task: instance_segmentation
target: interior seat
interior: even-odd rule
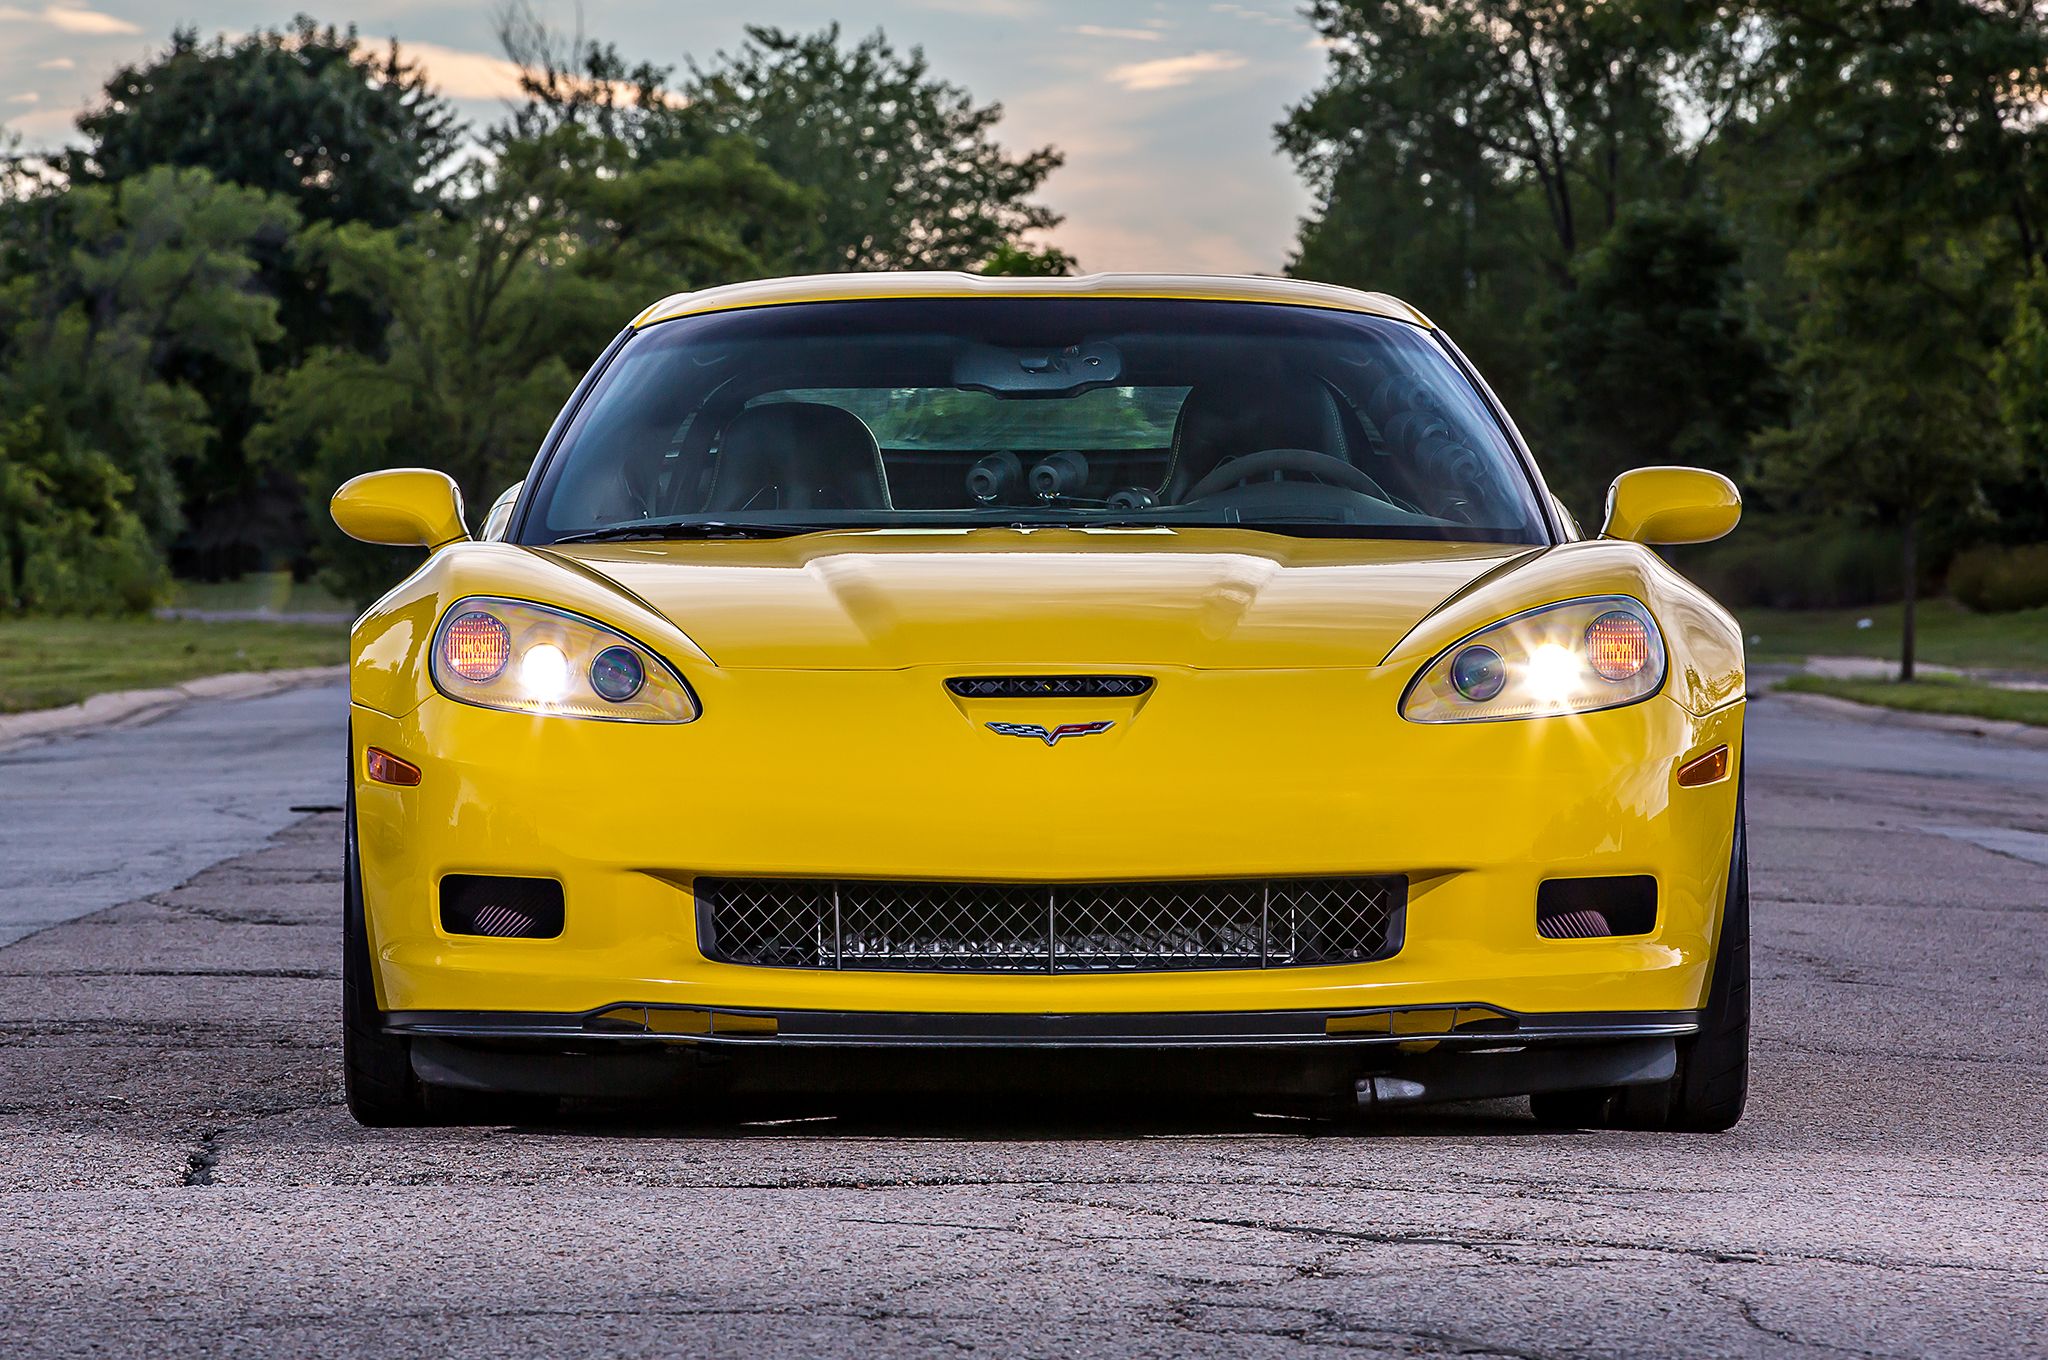
[[[705,510],[893,509],[877,440],[861,418],[839,407],[815,403],[773,402],[744,409],[727,426],[720,441]]]
[[[1240,374],[1201,382],[1190,391],[1177,418],[1170,462],[1160,493],[1166,503],[1179,502],[1193,485],[1228,458],[1275,448],[1301,448],[1350,460],[1350,448],[1334,399],[1326,386],[1316,377],[1268,372]]]

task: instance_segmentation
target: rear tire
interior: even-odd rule
[[[423,1087],[412,1070],[409,1040],[386,1032],[377,1006],[368,945],[355,817],[353,757],[351,753],[344,865],[343,996],[343,1048],[346,1103],[351,1114],[363,1126],[378,1128],[418,1126],[428,1120]]]
[[[1717,1132],[1731,1128],[1741,1119],[1746,1101],[1750,1014],[1750,923],[1745,796],[1739,787],[1728,888],[1707,1000],[1698,1033],[1677,1043],[1677,1071],[1666,1082],[1605,1090],[1557,1092],[1531,1096],[1531,1109],[1538,1122],[1553,1127],[1602,1127],[1674,1131]]]

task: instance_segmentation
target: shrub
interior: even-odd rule
[[[1949,591],[1965,606],[1977,612],[2009,612],[2048,605],[2048,543],[2011,547],[1981,546],[1959,554],[1948,570]]]
[[[1740,526],[1731,537],[1716,544],[1667,551],[1672,564],[1729,607],[1786,609],[1845,608],[1895,601],[1902,598],[1899,540],[1895,532],[1847,524],[1826,524],[1800,529],[1762,519]],[[1923,576],[1932,578],[1932,571],[1923,568]]]

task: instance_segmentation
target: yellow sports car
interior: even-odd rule
[[[1064,1064],[1363,1107],[1523,1094],[1545,1123],[1718,1130],[1739,1119],[1747,1080],[1748,922],[1742,803],[1744,654],[1730,616],[1643,545],[1711,540],[1739,518],[1736,487],[1710,471],[1649,467],[1614,482],[1600,534],[1586,537],[1551,493],[1505,411],[1446,335],[1392,297],[1286,280],[1104,275],[1051,280],[888,274],[768,281],[668,297],[631,322],[575,390],[529,472],[469,535],[454,482],[420,468],[358,476],[334,495],[333,516],[356,539],[429,548],[426,563],[363,614],[352,632],[345,1020],[348,1102],[366,1125],[463,1118],[485,1099],[728,1090],[771,1079],[829,1085]]]

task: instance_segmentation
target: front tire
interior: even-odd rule
[[[347,799],[344,869],[343,988],[343,1046],[345,1092],[348,1109],[358,1123],[372,1128],[411,1127],[427,1122],[425,1093],[412,1068],[409,1041],[385,1031],[377,1005],[369,952],[356,827],[352,741]]]
[[[1532,1095],[1531,1107],[1537,1121],[1551,1127],[1598,1127],[1718,1133],[1732,1127],[1741,1119],[1746,1102],[1750,1015],[1750,922],[1745,797],[1739,788],[1728,888],[1708,996],[1698,1033],[1679,1042],[1676,1073],[1664,1082],[1604,1091],[1570,1091]]]

